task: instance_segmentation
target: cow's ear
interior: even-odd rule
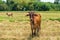
[[[32,13],[35,13],[33,10]]]
[[[34,16],[37,16],[37,14],[34,14]]]
[[[29,11],[28,13],[30,13]]]
[[[25,15],[28,16],[29,16],[29,14]]]

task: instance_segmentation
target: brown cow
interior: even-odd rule
[[[6,13],[7,16],[13,16],[13,13]]]
[[[36,14],[32,11],[33,12],[28,12],[29,14],[25,15],[30,17],[30,21],[32,33],[32,37],[34,35],[38,35],[38,33],[41,28],[41,15],[40,14]]]

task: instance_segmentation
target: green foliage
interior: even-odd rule
[[[3,11],[8,10],[8,6],[5,4],[0,4],[0,11]]]
[[[60,0],[55,0],[54,3],[55,4],[59,4],[59,2]]]
[[[60,11],[60,4],[51,4],[51,9],[56,11]]]
[[[0,0],[0,4],[4,3],[2,1],[2,0]]]
[[[38,0],[32,1],[34,0],[17,0],[19,1],[15,0],[8,0],[10,1],[6,0],[8,1],[5,3],[2,2],[0,5],[0,11],[32,11],[30,10],[39,11],[60,11],[60,4],[48,3],[50,2],[46,3],[42,2],[38,2]],[[1,2],[1,1],[0,0],[0,2]]]

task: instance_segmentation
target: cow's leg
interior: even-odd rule
[[[34,29],[34,35],[36,35],[36,29]]]
[[[41,29],[41,25],[39,23],[37,30],[38,33]]]
[[[40,26],[38,26],[37,29],[37,34],[39,37]]]
[[[33,37],[34,33],[33,35],[34,31],[32,27],[31,25],[32,36]]]
[[[40,28],[40,27],[38,27],[37,30],[38,33]]]

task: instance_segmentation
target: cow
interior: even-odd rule
[[[29,13],[25,16],[29,16],[30,20],[31,29],[32,33],[32,36],[37,35],[38,35],[39,30],[41,30],[41,15],[39,14],[35,14],[35,12],[31,11],[32,12],[27,12]]]
[[[13,16],[13,13],[6,13],[7,16]]]

